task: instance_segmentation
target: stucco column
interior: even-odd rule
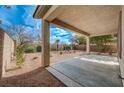
[[[50,62],[50,29],[49,22],[45,20],[42,20],[42,66],[44,67],[49,66]]]
[[[3,52],[4,40],[4,31],[3,33],[2,29],[0,29],[0,80],[2,78],[4,70],[3,72]]]
[[[89,55],[90,51],[90,37],[87,36],[86,39],[86,51]]]
[[[122,8],[121,17],[120,15],[121,19],[120,17],[121,21],[120,19],[121,23],[119,27],[121,28],[120,36],[117,38],[121,38],[120,39],[121,43],[120,41],[121,50],[120,48],[121,54],[121,58],[119,58],[119,62],[120,66],[121,76],[123,79],[122,78],[123,85],[124,87],[124,6],[122,6]]]

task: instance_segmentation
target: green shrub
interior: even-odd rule
[[[16,51],[16,63],[20,68],[22,66],[25,61],[24,54],[24,48],[26,48],[22,45],[18,45],[20,46],[17,46]]]
[[[35,51],[35,49],[31,47],[26,47],[24,51],[26,53],[34,53]]]
[[[36,47],[36,51],[39,52],[41,52],[41,46],[40,45]]]

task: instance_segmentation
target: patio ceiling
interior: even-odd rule
[[[118,29],[119,15],[121,8],[121,6],[90,6],[85,6],[81,5],[69,6],[66,5],[62,6],[48,6],[44,5],[46,6],[38,6],[36,12],[35,10],[34,17],[37,18],[41,18],[46,20],[61,27],[66,28],[71,30],[85,35],[88,36],[90,35],[91,36],[103,35],[117,33]]]

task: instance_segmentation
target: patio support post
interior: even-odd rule
[[[42,22],[42,66],[45,67],[49,66],[50,62],[50,39],[49,41],[50,37],[50,28],[49,24],[51,24],[49,22],[43,19]]]
[[[120,30],[121,28],[120,33],[120,37],[119,35],[120,41],[120,53],[121,51],[120,55],[121,57],[119,59],[120,68],[121,72],[121,78],[123,78],[122,81],[123,81],[123,85],[124,87],[124,6],[122,6],[122,12],[120,18],[121,16],[120,21],[121,25],[120,23]]]
[[[86,51],[89,55],[90,51],[90,37],[88,35],[86,38]]]

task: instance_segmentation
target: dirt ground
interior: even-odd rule
[[[0,87],[64,87],[66,86],[62,83],[51,74],[45,69],[40,67],[41,68],[38,68],[30,72],[16,76],[8,77],[1,80],[0,81]]]
[[[42,61],[41,53],[27,53],[29,54],[25,54],[25,62],[22,67],[21,69],[18,69],[6,72],[4,76],[4,77],[8,77],[12,76],[19,75],[29,72],[38,68],[42,66],[42,64],[41,59]],[[56,63],[57,62],[61,62],[61,60],[63,60],[73,57],[78,56],[82,53],[84,52],[76,51],[78,52],[73,53],[75,52],[70,53],[66,52],[68,53],[63,53],[61,56],[59,52],[51,52],[50,57],[51,55],[50,60],[50,64]],[[11,63],[9,67],[14,68],[15,67],[15,63]]]
[[[27,86],[45,86],[49,87],[50,86],[55,86],[57,87],[62,86],[66,86],[62,83],[51,74],[44,68],[42,68],[42,64],[41,59],[42,61],[41,54],[42,53],[27,53],[29,54],[25,54],[25,62],[22,67],[23,68],[8,71],[6,72],[2,80],[0,80],[0,86],[14,86],[16,87],[21,86],[25,87],[25,86],[29,87]],[[51,52],[50,55],[50,63],[51,61],[50,65],[51,64],[58,62],[62,62],[60,61],[63,60],[73,57],[78,56],[84,52],[78,51],[74,52],[76,53],[72,52],[71,53],[67,52],[63,52],[62,56],[61,54],[60,56],[60,52]],[[12,68],[15,67],[15,63],[11,63],[8,67]]]

